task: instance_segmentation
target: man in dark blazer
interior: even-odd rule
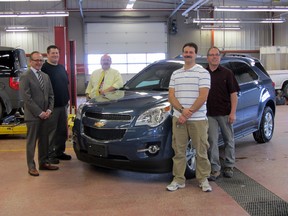
[[[26,153],[28,169],[28,173],[33,176],[39,176],[39,173],[36,167],[34,159],[36,144],[38,140],[38,161],[40,170],[55,170],[60,169],[56,166],[53,166],[49,163],[48,158],[48,148],[49,144],[47,119],[49,118],[53,110],[54,102],[54,96],[52,86],[49,77],[44,73],[40,71],[43,63],[43,58],[40,52],[35,51],[30,54],[30,69],[20,77],[20,93],[24,101],[24,117],[27,127],[27,138]]]

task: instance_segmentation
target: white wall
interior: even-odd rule
[[[48,18],[13,20],[9,20],[0,18],[0,23],[2,27],[0,30],[0,46],[15,46],[24,48],[27,53],[37,50],[45,53],[47,46],[54,43],[54,27],[56,26],[65,24],[65,18]],[[265,24],[245,24],[239,32],[215,32],[214,39],[216,45],[225,49],[230,49],[249,50],[260,49],[261,46],[271,46],[273,41],[271,25]],[[181,50],[184,43],[192,41],[197,43],[199,47],[199,54],[206,54],[207,50],[212,45],[212,36],[211,31],[201,31],[198,25],[194,24],[184,24],[185,17],[181,16],[181,11],[172,18],[176,18],[177,22],[178,33],[174,35],[168,35],[168,39],[167,41],[168,47],[167,51],[168,57],[174,57],[181,53]],[[70,12],[68,20],[68,40],[76,40],[76,64],[85,64],[86,62],[85,56],[84,31],[85,24],[82,19],[79,12]],[[140,19],[106,19],[102,16],[110,13],[95,13],[91,12],[92,15],[86,21],[99,23],[101,22],[114,23],[160,22],[167,21],[167,11],[166,13],[159,11],[155,12],[151,11],[148,16]],[[47,28],[49,31],[42,32],[20,33],[6,33],[3,29],[4,26],[15,22],[20,23],[38,23],[39,26]],[[288,43],[288,22],[275,25],[275,46],[286,46]],[[80,94],[84,92],[85,86],[83,75],[79,75],[77,86]],[[190,15],[196,17],[196,13]],[[247,12],[244,16],[250,16]],[[113,12],[110,14],[114,15],[117,13]],[[131,76],[127,74],[127,79]],[[144,13],[143,12],[138,14],[140,15]]]

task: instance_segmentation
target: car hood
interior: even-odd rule
[[[89,109],[90,112],[92,108],[94,112],[107,112],[120,113],[129,111],[132,112],[136,111],[136,110],[141,112],[154,106],[161,103],[168,101],[168,91],[135,91],[119,90],[114,92],[109,93],[104,96],[100,96],[92,99],[87,102],[84,110]]]

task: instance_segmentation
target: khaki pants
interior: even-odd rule
[[[177,118],[173,116],[173,126],[172,147],[174,151],[175,155],[173,158],[173,174],[174,178],[173,181],[180,183],[184,183],[186,179],[184,175],[186,167],[186,150],[189,139],[191,137],[192,144],[196,151],[196,179],[201,183],[209,177],[211,170],[210,162],[209,161],[207,152],[209,148],[208,137],[208,120],[192,121],[188,121],[182,125],[177,124]]]

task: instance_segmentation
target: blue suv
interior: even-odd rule
[[[161,172],[171,172],[173,152],[171,145],[172,129],[171,131],[173,109],[168,101],[168,90],[171,74],[176,70],[183,67],[184,61],[180,58],[176,59],[164,60],[153,63],[145,68],[126,83],[122,89],[105,95],[94,98],[79,106],[73,129],[73,148],[79,160],[101,167],[154,173]],[[234,73],[240,87],[240,91],[238,95],[237,119],[234,125],[235,139],[243,137],[252,133],[255,140],[259,143],[268,142],[273,137],[275,110],[275,91],[271,79],[259,61],[251,57],[231,56],[224,56],[221,61],[222,65],[231,69]],[[192,177],[195,173],[195,150],[192,146],[191,141],[187,141],[187,161],[186,178]],[[199,57],[196,62],[206,68],[207,62],[205,57]],[[223,144],[220,136],[219,145]]]

